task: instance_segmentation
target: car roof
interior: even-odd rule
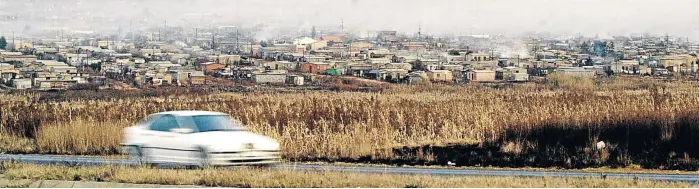
[[[177,116],[191,116],[210,115],[227,115],[229,114],[219,112],[207,111],[169,111],[165,112],[156,113],[153,115],[160,115],[167,114]]]

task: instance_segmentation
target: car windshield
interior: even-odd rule
[[[191,116],[191,120],[193,124],[193,127],[196,127],[195,132],[200,132],[221,131],[240,131],[245,129],[238,124],[235,123],[233,119],[226,115],[201,115],[199,116]]]

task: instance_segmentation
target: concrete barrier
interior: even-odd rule
[[[32,180],[28,179],[14,180],[7,179],[0,177],[0,188],[27,188],[25,187],[34,188],[202,188],[201,186],[191,185],[166,185],[144,184],[116,183],[108,182],[73,181],[42,180]]]

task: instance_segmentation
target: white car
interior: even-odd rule
[[[131,159],[141,164],[173,163],[203,167],[211,166],[244,165],[267,165],[279,162],[281,158],[279,143],[274,139],[247,131],[242,125],[238,124],[227,114],[217,112],[197,111],[173,111],[153,114],[148,116],[137,124],[125,129],[125,139],[122,144]]]

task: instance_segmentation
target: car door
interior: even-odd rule
[[[163,162],[178,162],[177,154],[184,149],[178,148],[177,141],[179,137],[177,133],[171,132],[171,129],[179,127],[177,120],[175,116],[167,114],[160,117],[157,120],[153,121],[150,127],[150,136],[151,134],[150,144],[147,148],[149,149],[150,154],[154,161]]]
[[[151,128],[152,123],[162,116],[158,114],[149,115],[149,116],[137,123],[138,129],[132,130],[135,132],[130,132],[130,137],[129,141],[133,144],[141,146],[144,154],[147,158],[151,159],[154,158],[150,156],[154,155],[149,151],[152,150],[148,148],[154,140],[153,136],[153,132]]]
[[[181,133],[171,132],[171,136],[169,145],[174,149],[178,150],[172,150],[169,154],[172,162],[189,164],[196,161],[197,156],[193,156],[198,152],[196,146],[196,134],[193,134],[198,131],[197,127],[187,123],[191,122],[191,116],[175,116],[178,124],[178,129],[189,129],[192,133]]]

